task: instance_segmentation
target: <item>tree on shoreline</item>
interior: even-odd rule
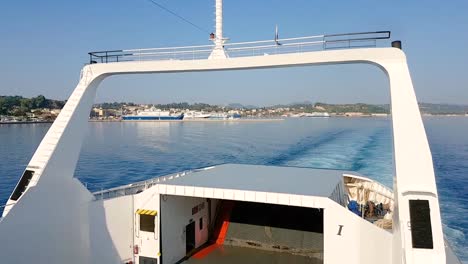
[[[31,112],[31,110],[38,109],[46,108],[55,109],[60,109],[64,107],[65,101],[47,99],[44,95],[40,95],[32,98],[25,98],[21,96],[0,96],[0,115],[5,115],[24,116],[27,112]]]

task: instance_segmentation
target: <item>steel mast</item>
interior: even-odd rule
[[[215,3],[215,30],[214,39],[212,36],[211,40],[214,42],[215,46],[212,51],[209,57],[209,59],[214,59],[227,58],[227,55],[224,49],[224,44],[227,39],[228,38],[223,38],[223,17],[222,0],[216,0]]]

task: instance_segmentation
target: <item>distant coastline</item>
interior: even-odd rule
[[[175,123],[186,122],[225,122],[274,122],[283,121],[288,118],[293,119],[297,119],[294,117],[285,117],[281,118],[244,118],[227,120],[219,119],[192,119],[186,120],[166,120],[158,121],[154,120],[146,121],[124,121],[120,119],[105,119],[101,120],[97,119],[89,119],[89,122],[94,123],[140,123],[164,123],[171,122]],[[51,120],[49,121],[14,121],[0,122],[0,125],[41,124],[50,124],[55,121]],[[329,118],[389,118],[391,115],[383,116],[374,116],[370,115],[354,116],[350,116],[336,115]],[[464,117],[468,118],[468,115],[443,114],[437,115],[424,115],[423,113],[422,118],[440,117],[444,118],[457,117]],[[315,120],[324,118],[301,118],[304,119],[309,119]]]
[[[90,122],[121,122],[122,116],[135,114],[148,109],[160,109],[172,114],[191,113],[207,114],[214,116],[239,116],[243,119],[253,119],[306,118],[323,115],[334,117],[390,117],[390,104],[368,104],[364,103],[344,104],[312,103],[307,101],[305,102],[261,107],[257,106],[237,104],[221,105],[214,105],[203,103],[196,103],[190,104],[185,102],[165,104],[138,104],[130,102],[99,103],[94,105],[90,113]],[[21,96],[0,96],[0,124],[26,124],[49,123],[53,122],[61,111],[66,101],[48,99],[40,95],[32,98],[25,98]],[[468,116],[468,105],[459,105],[424,103],[418,103],[422,117],[439,117]]]

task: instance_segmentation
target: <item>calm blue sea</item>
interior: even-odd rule
[[[377,180],[392,187],[392,154],[390,120],[383,118],[334,118],[324,119],[302,118],[271,122],[235,122],[135,123],[89,123],[90,128],[77,167],[76,176],[93,191],[117,186],[179,171],[224,163],[265,164],[353,170]],[[468,263],[468,211],[468,118],[462,117],[424,118],[424,120],[433,156],[442,208],[442,214],[446,235],[462,260]],[[0,125],[0,203],[4,204],[39,143],[49,128],[49,124],[34,124],[32,125]]]

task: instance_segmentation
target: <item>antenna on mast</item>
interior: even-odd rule
[[[224,49],[224,43],[228,40],[227,38],[223,38],[223,19],[222,0],[215,0],[215,22],[216,20],[215,28],[216,32],[210,34],[210,39],[214,42],[215,46],[210,55],[209,58],[210,59],[227,58],[227,55]]]
[[[279,43],[279,36],[278,25],[276,25],[275,28],[275,37],[274,42],[275,40],[276,45],[281,45],[283,44]]]

